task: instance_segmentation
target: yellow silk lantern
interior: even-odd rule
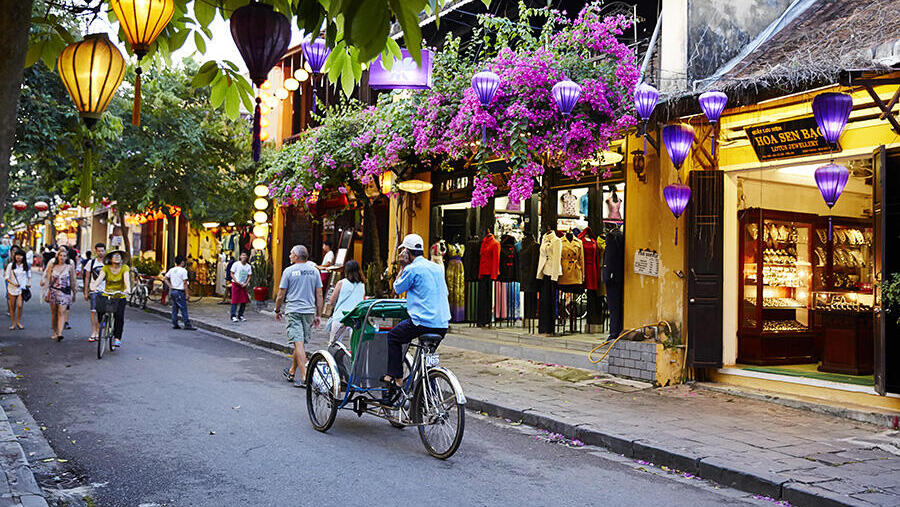
[[[86,35],[84,40],[67,46],[60,55],[57,62],[57,67],[64,84],[86,125],[93,126],[106,109],[113,95],[121,83],[125,69],[125,61],[121,53],[112,43],[106,33]]]

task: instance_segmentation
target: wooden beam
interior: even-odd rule
[[[891,124],[894,131],[900,134],[900,125],[889,107],[887,107],[875,91],[870,84],[864,84],[865,88],[876,104],[882,111],[889,123]],[[896,95],[895,93],[895,99],[891,99],[891,103],[895,103]]]

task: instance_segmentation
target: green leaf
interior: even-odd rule
[[[75,40],[71,33],[64,27],[58,23],[54,24],[54,28],[67,45],[72,44],[76,41]]]
[[[25,64],[25,68],[31,67],[35,63],[41,58],[46,41],[40,41],[32,44],[28,49],[26,55]]]
[[[234,10],[246,4],[246,0],[226,0],[224,6],[225,12],[223,13],[230,17]]]
[[[413,58],[417,63],[421,64],[421,46],[422,38],[419,23],[418,15],[423,9],[425,4],[425,0],[387,0],[396,18],[402,27],[407,48]]]
[[[45,65],[50,69],[55,69],[57,60],[61,52],[65,49],[66,45],[59,35],[53,33],[42,47],[41,58]]]
[[[194,42],[197,49],[200,53],[206,53],[206,44],[200,32],[194,32]]]
[[[245,89],[240,85],[245,81],[241,80],[234,81],[238,84],[238,89],[241,101],[245,109],[249,111],[253,111],[255,107],[253,98],[252,93]]]
[[[216,10],[215,6],[208,2],[208,0],[198,0],[193,3],[194,10],[194,14],[199,24],[204,27],[208,27],[214,18]]]
[[[206,62],[214,64],[210,66],[204,65],[193,78],[191,84],[192,88],[200,88],[210,84],[218,72],[218,68],[215,64],[215,62]]]
[[[210,102],[213,108],[218,108],[225,100],[227,92],[230,87],[224,81],[220,80],[220,82],[211,87]]]
[[[352,95],[356,82],[355,78],[354,67],[359,68],[359,65],[355,63],[353,59],[347,56],[344,60],[343,69],[341,73],[341,83],[345,96],[349,97]]]
[[[389,50],[395,59],[402,59],[402,54],[401,49],[398,43],[392,38],[388,37],[385,42],[386,42],[386,49]]]
[[[491,0],[481,0],[485,8],[489,9],[491,4]]]
[[[380,53],[390,30],[390,11],[383,0],[364,0],[354,3],[354,7],[345,11],[346,20],[350,28],[345,34],[349,43],[360,49],[361,60],[369,61]]]
[[[232,119],[238,118],[239,114],[240,98],[237,86],[228,86],[225,98],[225,111],[227,116]]]
[[[168,46],[170,51],[174,51],[182,47],[185,42],[187,37],[192,30],[184,29],[175,33],[169,40]]]

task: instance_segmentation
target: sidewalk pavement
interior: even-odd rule
[[[44,507],[48,505],[44,497],[44,493],[38,483],[18,437],[12,427],[2,404],[0,404],[0,507]]]
[[[511,424],[526,423],[565,437],[575,444],[599,445],[636,460],[746,491],[798,505],[900,505],[900,432],[880,427],[688,385],[661,388],[585,370],[446,347],[440,349],[442,363],[454,371],[463,385],[470,409],[506,419]],[[195,326],[277,350],[288,351],[282,323],[276,322],[273,315],[248,309],[245,323],[231,323],[226,305],[203,302],[189,306],[191,320]],[[307,349],[311,351],[325,346],[327,339],[323,330],[318,332]],[[148,310],[169,315],[169,309],[150,302]]]

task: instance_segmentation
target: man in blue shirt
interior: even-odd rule
[[[407,308],[410,318],[400,322],[388,333],[388,362],[387,373],[384,380],[391,387],[402,385],[402,346],[424,334],[436,334],[442,337],[446,334],[450,317],[448,291],[442,266],[424,259],[424,242],[418,234],[408,234],[400,246],[399,263],[402,267],[392,287],[397,294],[407,292]]]

